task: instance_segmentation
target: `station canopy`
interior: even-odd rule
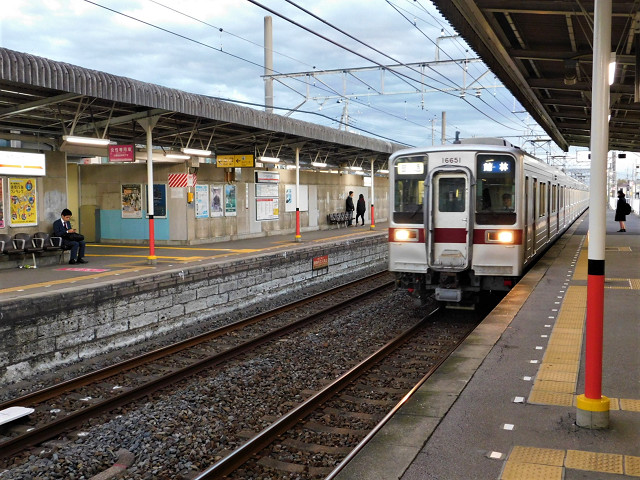
[[[594,9],[594,1],[579,0],[431,0],[443,15],[556,143],[565,151],[571,146],[590,146]],[[640,151],[640,103],[638,63],[639,52],[640,2],[613,0],[612,6],[611,52],[615,53],[616,71],[614,83],[610,88],[610,101],[609,146],[611,150]]]
[[[300,165],[309,165],[312,161],[327,163],[329,167],[361,166],[368,171],[373,158],[376,170],[386,166],[389,155],[404,146],[362,135],[256,110],[207,96],[185,92],[6,49],[0,47],[0,139],[21,141],[73,154],[74,150],[63,144],[63,136],[69,135],[107,138],[118,144],[131,144],[146,147],[146,132],[138,121],[150,117],[158,117],[152,133],[154,149],[173,152],[185,147],[212,151],[216,155],[249,155],[281,158],[284,163],[295,164],[295,147],[300,146]],[[92,151],[89,146],[75,152],[80,155]]]

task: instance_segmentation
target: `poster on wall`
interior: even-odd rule
[[[285,185],[285,212],[296,212],[296,185]],[[299,185],[300,198],[298,201],[298,207],[301,212],[308,211],[308,185]]]
[[[4,214],[4,196],[3,185],[4,179],[0,177],[0,228],[4,228],[5,227]]]
[[[122,218],[142,218],[142,201],[141,190],[142,192],[141,184],[121,184],[121,204]]]
[[[225,216],[237,216],[236,209],[236,185],[225,185],[225,195],[224,193],[225,201]]]
[[[195,214],[196,218],[209,218],[209,189],[208,185],[195,185]]]
[[[36,178],[9,178],[10,212],[10,226],[33,226],[37,225],[37,207],[36,184]]]
[[[154,218],[166,218],[166,209],[167,199],[166,184],[153,184],[153,196],[154,214]],[[147,207],[148,197],[148,185],[145,184],[145,195],[143,201],[144,206]],[[148,218],[148,211],[147,216]]]
[[[224,197],[223,194],[223,190],[224,186],[220,184],[221,185],[217,185],[213,184],[215,185],[211,185],[211,189],[210,193],[211,198],[210,209],[210,217],[219,217],[223,216],[223,201]]]

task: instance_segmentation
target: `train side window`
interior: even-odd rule
[[[533,178],[533,194],[532,194],[534,209],[534,220],[538,218],[539,214],[539,203],[537,199],[538,191],[538,182],[537,178]]]
[[[540,183],[539,208],[538,211],[539,217],[543,217],[546,216],[547,208],[547,183],[541,182]]]
[[[554,213],[557,211],[557,204],[558,200],[557,193],[557,185],[553,184],[555,185],[552,185],[551,198],[551,212]]]

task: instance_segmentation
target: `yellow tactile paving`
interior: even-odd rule
[[[623,474],[627,476],[640,477],[640,457],[634,456],[574,450],[563,450],[518,446],[514,446],[505,463],[500,480],[552,480],[564,478],[565,469],[572,469],[604,473]]]
[[[640,457],[632,456],[625,456],[624,471],[625,475],[630,476],[640,477]]]
[[[541,391],[558,393],[562,393],[575,394],[575,382],[570,382],[548,381],[538,379],[535,383],[534,388]]]
[[[562,467],[544,465],[528,463],[507,462],[500,478],[502,480],[562,480],[563,476],[563,471]]]
[[[539,370],[528,399],[529,403],[572,407],[574,403],[582,345],[583,331],[586,309],[586,286],[571,286],[567,290]]]
[[[555,466],[563,466],[564,463],[565,451],[556,449],[529,447],[519,446],[515,446],[509,455],[509,461],[513,461],[519,463],[531,463]]]
[[[575,267],[573,278],[573,280],[587,280],[588,272],[588,254],[586,248],[586,242],[583,250],[582,250]]]
[[[539,381],[567,382],[572,383],[576,382],[578,377],[576,372],[569,372],[557,371],[549,369],[545,369],[543,372],[542,368],[538,373],[536,379]]]
[[[640,412],[640,400],[638,399],[619,399],[620,405],[621,410],[637,412]]]
[[[574,405],[574,394],[555,393],[533,388],[528,399],[528,403],[534,404],[564,406],[569,407]]]
[[[565,467],[575,469],[601,472],[606,473],[623,474],[623,455],[591,452],[572,450],[568,450],[565,461]]]

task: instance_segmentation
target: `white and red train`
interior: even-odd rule
[[[389,159],[390,193],[389,270],[396,273],[398,284],[423,301],[433,295],[437,301],[458,305],[477,302],[483,292],[509,290],[519,280],[527,266],[565,231],[588,207],[588,187],[560,170],[540,161],[501,139],[471,139],[454,144],[404,150],[394,153]]]

